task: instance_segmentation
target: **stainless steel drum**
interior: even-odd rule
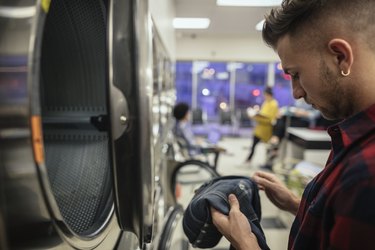
[[[125,245],[130,249],[149,241],[153,214],[153,179],[150,128],[147,117],[151,109],[147,88],[151,85],[151,75],[142,76],[151,63],[147,1],[67,0],[19,0],[21,1],[0,1],[0,157],[0,240],[2,248],[41,248],[114,249],[121,237],[127,239]],[[145,39],[142,43],[136,44],[139,39]]]
[[[173,192],[176,176],[169,175],[178,164],[168,154],[168,132],[172,123],[170,112],[175,100],[172,63],[155,30],[153,35],[147,0],[0,0],[0,249],[176,249],[177,245],[187,248],[186,242],[175,229],[182,216],[183,208],[177,204]],[[153,82],[153,67],[158,80]],[[158,114],[152,112],[153,105]]]

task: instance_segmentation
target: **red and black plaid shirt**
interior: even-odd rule
[[[329,134],[332,140],[332,150],[326,166],[322,172],[308,184],[304,192],[298,213],[292,227],[289,239],[289,249],[375,249],[375,104],[366,110],[328,129]]]

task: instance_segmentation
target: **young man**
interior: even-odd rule
[[[275,205],[296,215],[289,237],[289,249],[374,249],[375,225],[375,46],[375,19],[373,14],[375,0],[284,0],[281,7],[272,11],[267,18],[263,30],[263,38],[279,55],[285,72],[292,76],[293,95],[296,99],[303,98],[316,109],[320,110],[323,116],[328,119],[345,119],[341,122],[329,128],[328,132],[332,140],[332,150],[324,170],[308,184],[301,200],[294,196],[274,175],[259,172],[254,175],[255,180]],[[259,247],[249,225],[240,211],[236,197],[230,196],[231,211],[228,217],[212,210],[214,223],[238,250],[258,249]]]

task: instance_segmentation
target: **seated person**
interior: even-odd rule
[[[189,120],[190,114],[189,106],[185,103],[179,103],[175,105],[173,111],[173,115],[176,120],[175,125],[173,130],[174,134],[179,141],[183,141],[182,146],[187,148],[190,157],[202,153],[204,154],[209,153],[215,153],[214,163],[211,165],[216,169],[219,156],[219,153],[227,150],[222,148],[215,145],[211,145],[204,140],[200,140],[194,136]]]

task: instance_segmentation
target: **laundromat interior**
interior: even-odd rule
[[[186,209],[200,186],[217,178],[228,176],[252,177],[255,172],[261,170],[277,175],[294,194],[300,197],[307,183],[323,169],[332,146],[326,129],[335,122],[327,120],[307,104],[293,98],[291,78],[283,69],[277,53],[263,42],[261,31],[265,15],[282,1],[261,1],[256,6],[228,5],[217,0],[0,0],[0,249],[83,249],[108,250],[112,249],[187,250],[196,249],[184,231],[183,222]],[[250,118],[252,112],[259,111],[265,99],[264,92],[267,87],[272,87],[273,97],[278,103],[277,118],[284,122],[283,132],[276,149],[271,141],[258,143],[251,161],[247,161],[253,140],[255,121]],[[263,191],[259,190],[261,213],[259,220],[269,248],[273,250],[287,249],[289,233],[295,216],[278,208],[270,202]],[[175,105],[184,102],[189,108],[191,130],[196,139],[209,146],[220,148],[217,165],[213,167],[214,155],[203,151],[192,155],[177,138],[174,128],[176,121],[173,113]],[[217,245],[206,249],[224,250],[230,248],[230,242],[223,236]],[[183,18],[196,18],[197,27],[188,27],[179,22]]]

